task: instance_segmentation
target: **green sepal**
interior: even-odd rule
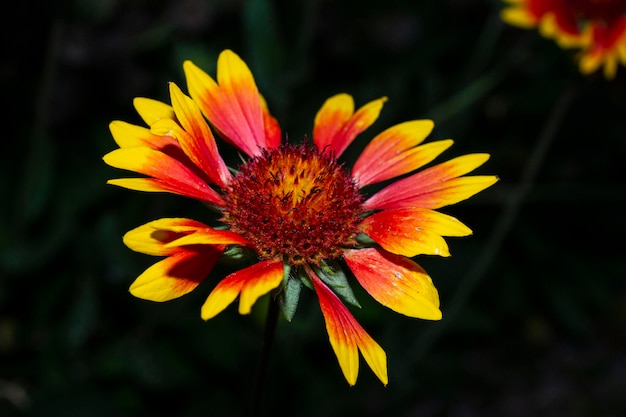
[[[293,276],[291,272],[291,265],[284,265],[284,271],[283,282],[281,288],[281,290],[278,295],[278,299],[279,305],[284,316],[287,321],[291,322],[295,314],[299,300],[302,285],[301,281],[297,276]]]
[[[254,252],[247,248],[242,246],[236,245],[229,245],[225,250],[222,255],[220,259],[221,262],[226,262],[239,263],[242,261],[249,259],[254,256]]]
[[[377,246],[376,242],[368,236],[366,234],[360,233],[355,238],[358,244],[362,246],[367,247]]]
[[[313,268],[315,272],[322,281],[332,288],[334,292],[340,296],[345,301],[360,308],[361,306],[355,296],[351,288],[346,275],[341,267],[335,262],[330,263],[326,262],[322,262],[320,266]]]
[[[302,284],[312,291],[314,291],[314,286],[305,270],[304,270],[300,268],[298,270],[297,268],[296,278],[298,278]]]

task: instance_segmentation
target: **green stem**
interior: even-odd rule
[[[279,312],[279,307],[278,302],[271,294],[267,313],[262,345],[253,388],[250,415],[252,417],[260,416],[262,403],[267,385],[267,378],[271,353],[272,348],[275,336]]]

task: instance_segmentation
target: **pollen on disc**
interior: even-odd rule
[[[352,177],[333,157],[319,152],[314,145],[303,144],[299,145],[286,145],[265,152],[239,167],[239,172],[231,182],[224,197],[225,207],[222,221],[230,226],[231,230],[241,234],[251,242],[260,258],[265,259],[280,257],[291,265],[318,264],[324,259],[332,259],[340,256],[342,248],[353,244],[362,211],[362,198]]]

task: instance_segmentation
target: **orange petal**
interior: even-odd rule
[[[317,277],[311,273],[310,277],[319,300],[321,309],[323,314],[330,343],[337,358],[341,369],[348,383],[352,386],[356,383],[359,369],[359,358],[358,353],[360,349],[366,362],[385,386],[388,382],[386,353],[367,333],[354,318],[336,295]]]
[[[466,236],[471,234],[471,230],[455,218],[429,209],[417,208],[404,208],[380,211],[364,219],[359,226],[360,230],[379,244],[386,250],[393,253],[410,257],[423,254],[432,255],[449,256],[448,246],[442,236]]]
[[[222,199],[217,192],[208,186],[206,182],[195,174],[181,162],[162,152],[147,147],[139,146],[137,147],[121,148],[113,151],[104,156],[103,160],[110,166],[143,174],[151,177],[156,181],[131,181],[109,180],[108,183],[130,188],[134,185],[145,186],[144,191],[159,191],[170,192],[198,199],[216,205],[223,205]]]
[[[170,83],[170,92],[172,103],[178,120],[186,134],[182,135],[174,135],[178,140],[186,155],[213,180],[214,183],[224,188],[232,176],[219,153],[213,136],[200,110],[194,101],[182,93],[182,92],[174,83]]]
[[[217,64],[217,83],[207,74],[190,61],[185,61],[183,65],[190,95],[198,104],[207,118],[228,141],[250,156],[258,155],[262,149],[268,148],[265,136],[264,118],[259,93],[252,74],[246,64],[233,51],[225,50],[219,56]]]
[[[283,279],[284,271],[284,267],[282,261],[273,260],[273,259],[260,262],[231,274],[222,280],[212,291],[202,307],[201,316],[204,320],[208,320],[221,312],[240,295],[239,314],[249,314],[252,306],[259,297],[279,286]]]
[[[190,292],[198,286],[212,270],[223,251],[224,246],[203,246],[205,247],[184,248],[177,248],[176,252],[145,270],[133,283],[130,288],[131,294],[138,298],[160,302],[177,298]]]
[[[347,264],[359,282],[368,293],[381,304],[399,313],[412,317],[433,320],[441,319],[438,293],[427,273],[418,265],[406,257],[389,253],[383,250],[375,248],[344,250],[344,258]]]
[[[358,135],[374,123],[379,115],[386,97],[381,98],[370,102],[354,112],[354,102],[352,97],[347,94],[338,94],[326,100],[317,114],[314,121],[313,140],[317,147],[321,150],[332,153],[337,157],[343,153],[343,152]]]
[[[367,146],[357,160],[352,171],[353,176],[358,182],[361,187],[389,179],[410,172],[423,166],[434,159],[452,144],[452,140],[440,141],[417,147],[430,133],[435,125],[431,120],[417,120],[396,125],[384,131],[375,137]]]
[[[435,209],[464,200],[492,185],[499,179],[494,176],[476,176],[460,177],[475,169],[488,160],[489,154],[470,154],[459,157],[424,170],[391,184],[369,198],[364,204],[365,209],[377,209],[381,210],[410,207],[418,207]]]

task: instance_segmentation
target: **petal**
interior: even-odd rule
[[[313,139],[318,148],[322,149],[326,146],[331,146],[335,137],[346,123],[350,120],[354,112],[354,101],[351,95],[343,93],[331,97],[326,100],[316,115],[314,122]]]
[[[192,234],[186,235],[167,244],[166,247],[172,247],[199,244],[221,244],[226,245],[233,244],[246,245],[250,243],[238,233],[227,230],[223,230],[206,227],[206,228],[196,231]]]
[[[162,132],[154,132],[144,127],[134,125],[121,121],[114,121],[110,123],[109,128],[114,139],[121,148],[130,147],[143,146],[160,151],[181,162],[191,170],[203,177],[207,175],[199,169],[186,155],[180,145],[179,141],[170,135],[170,129],[163,130]],[[174,120],[170,119],[160,119],[164,122],[154,122],[157,123],[169,122],[171,125],[178,126]]]
[[[579,55],[580,59],[579,66],[581,73],[585,74],[589,74],[603,67],[603,71],[605,78],[609,80],[614,79],[617,73],[618,65],[626,63],[626,17],[612,20],[610,24],[602,24],[595,22],[590,22],[586,25],[583,37],[585,42]]]
[[[182,218],[164,218],[158,220],[152,221],[129,231],[124,235],[123,240],[124,244],[131,249],[138,252],[156,256],[166,256],[179,251],[166,245],[187,235],[210,228],[201,222],[190,219]],[[213,244],[213,242],[205,243],[206,244]]]
[[[332,348],[338,360],[341,369],[346,379],[351,386],[355,384],[358,376],[359,364],[358,352],[361,351],[366,362],[385,386],[388,382],[386,353],[367,333],[354,318],[336,295],[318,278],[310,273],[311,280],[318,297]]]
[[[571,24],[568,20],[572,20],[573,13],[570,13],[570,8],[560,0],[504,0],[512,6],[510,6],[502,10],[500,15],[503,21],[512,25],[527,29],[533,28],[542,23],[548,18],[554,21],[558,18],[563,27],[568,27],[565,23]]]
[[[197,199],[218,206],[224,206],[220,196],[216,192],[212,197],[207,195],[206,191],[200,191],[190,188],[186,185],[173,182],[164,182],[158,179],[150,178],[119,178],[106,181],[108,184],[136,191],[151,192],[167,192]]]
[[[159,191],[170,192],[198,199],[212,204],[223,205],[222,199],[217,192],[208,186],[206,182],[195,174],[181,162],[162,152],[146,147],[137,147],[121,148],[113,151],[104,156],[103,160],[110,166],[143,174],[151,177],[156,181],[131,181],[109,180],[108,183],[126,187],[134,189],[132,185],[144,186],[143,191]]]
[[[581,53],[579,60],[579,68],[580,72],[584,75],[588,75],[596,71],[602,64],[602,56],[596,52],[595,54],[589,53]]]
[[[425,190],[421,193],[415,192],[405,199],[395,199],[395,201],[388,201],[384,204],[377,205],[378,209],[391,208],[416,207],[430,208],[435,209],[454,204],[467,199],[494,184],[499,179],[495,176],[465,176],[467,177],[456,178],[446,181],[440,184],[433,185],[431,189]],[[400,191],[401,187],[396,190]]]
[[[611,80],[615,78],[617,71],[618,63],[617,58],[614,54],[610,54],[605,57],[604,68],[604,72],[603,70],[604,75],[607,80]]]
[[[186,134],[176,135],[172,135],[178,140],[186,155],[213,180],[214,183],[224,188],[232,176],[219,153],[213,136],[205,120],[195,102],[185,95],[182,92],[174,83],[170,83],[170,93],[173,106],[178,120]]]
[[[314,121],[313,140],[318,149],[332,153],[338,158],[356,137],[375,122],[379,115],[383,105],[387,98],[385,97],[369,102],[354,113],[354,100],[349,94],[338,94],[326,100],[317,114]]]
[[[188,293],[194,289],[201,283],[214,267],[222,253],[224,246],[204,246],[189,248],[178,248],[175,253],[151,266],[134,281],[130,288],[131,294],[138,298],[160,302],[172,300]]]
[[[159,136],[154,134],[147,128],[120,121],[114,121],[109,124],[110,131],[115,141],[121,148],[125,147],[146,146],[155,149],[160,150],[168,146],[179,147],[179,145],[177,141],[171,137],[165,136]]]
[[[452,144],[452,140],[433,142],[427,145],[415,147],[428,136],[434,127],[434,123],[429,120],[417,120],[396,125],[384,131],[375,137],[367,146],[357,160],[352,171],[353,176],[358,182],[361,187],[388,179],[410,172],[423,166],[434,159]]]
[[[174,119],[175,115],[173,108],[171,106],[156,100],[139,97],[134,99],[133,103],[136,110],[148,126],[152,126],[156,122],[162,119]]]
[[[191,97],[196,101],[208,119],[228,141],[250,156],[258,155],[266,146],[264,119],[259,93],[252,74],[246,64],[233,51],[225,50],[219,56],[217,64],[217,83],[207,74],[190,61],[185,61],[183,65]]]
[[[369,198],[364,204],[365,209],[378,209],[382,210],[395,208],[418,207],[435,209],[464,200],[492,185],[499,179],[494,176],[470,176],[457,178],[475,169],[488,160],[489,154],[469,154],[448,161],[421,171],[406,178],[394,182]]]
[[[504,9],[500,14],[501,19],[506,23],[515,26],[526,29],[534,28],[537,24],[537,19],[533,16],[523,11],[513,9],[509,8],[510,9]]]
[[[239,314],[249,314],[252,306],[259,297],[279,286],[283,279],[284,271],[284,267],[282,261],[273,260],[273,259],[260,262],[231,274],[222,280],[213,290],[202,307],[201,315],[204,320],[208,320],[222,311],[240,295]]]
[[[424,166],[433,160],[453,144],[453,140],[450,139],[433,142],[410,149],[385,162],[374,163],[375,157],[370,161],[370,170],[366,170],[365,185],[360,180],[359,184],[362,186],[390,179],[408,173]],[[386,166],[382,165],[385,163],[389,164]]]
[[[404,208],[380,211],[364,219],[359,226],[360,230],[383,247],[387,251],[400,255],[411,257],[422,254],[431,255],[449,256],[448,246],[442,236],[466,236],[471,234],[471,230],[455,218],[429,209],[417,208]]]
[[[275,118],[270,114],[266,101],[261,95],[260,98],[262,108],[264,124],[265,134],[267,146],[269,148],[276,148],[280,146],[282,137],[281,129],[279,124]]]
[[[537,26],[540,19],[536,16],[531,13],[527,10],[510,7],[511,8],[506,8],[501,11],[500,16],[503,21],[513,26],[519,27],[525,29],[529,29],[533,28]]]
[[[559,46],[563,48],[567,48],[579,46],[581,39],[581,34],[577,19],[575,17],[564,14],[556,14],[552,12],[549,12],[540,20],[538,30],[541,35],[549,39],[554,39]]]
[[[421,267],[406,257],[392,254],[377,248],[344,250],[344,258],[347,264],[359,282],[368,293],[381,304],[399,313],[412,317],[433,320],[441,319],[438,293],[431,279]]]
[[[149,126],[150,126],[162,119],[172,119],[175,117],[174,110],[171,105],[149,98],[137,97],[132,101],[135,108],[143,120]]]

